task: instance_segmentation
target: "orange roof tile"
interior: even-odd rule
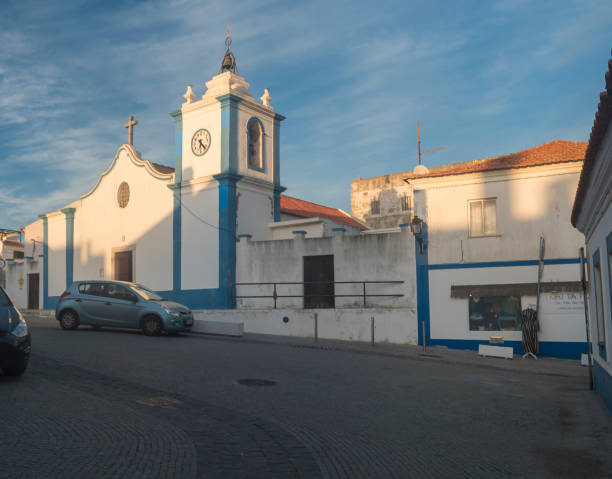
[[[6,240],[2,243],[6,246],[17,247],[21,247],[25,246],[21,242],[12,240]]]
[[[281,195],[280,201],[281,213],[283,213],[304,218],[317,217],[325,218],[340,223],[355,227],[361,230],[367,230],[368,228],[354,219],[349,215],[338,209],[328,207],[306,201],[285,195]]]
[[[549,164],[577,161],[583,161],[587,147],[587,142],[561,141],[557,140],[514,153],[492,157],[445,165],[429,168],[429,173],[424,175],[410,175],[405,179],[411,179],[463,174],[503,169],[538,166]]]
[[[156,170],[160,173],[165,174],[172,173],[176,170],[174,169],[176,168],[168,166],[152,162],[151,163],[151,164],[155,170]]]

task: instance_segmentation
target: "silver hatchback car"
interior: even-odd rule
[[[73,283],[61,296],[57,304],[55,316],[62,328],[67,330],[74,329],[81,325],[90,325],[95,328],[103,327],[143,329],[144,334],[152,336],[161,334],[162,331],[171,332],[189,332],[193,325],[193,312],[184,305],[166,300],[148,288],[139,284],[119,281],[79,281]]]

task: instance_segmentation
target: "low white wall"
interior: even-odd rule
[[[252,241],[243,237],[237,247],[237,283],[290,282],[300,283],[304,281],[303,264],[305,256],[334,255],[334,280],[338,282],[345,281],[404,281],[400,284],[374,283],[366,285],[366,294],[398,294],[400,297],[367,297],[367,308],[416,308],[416,292],[414,246],[414,238],[407,227],[400,232],[372,235],[350,235],[336,230],[332,237],[316,238],[299,238],[288,240],[266,241]],[[335,308],[363,308],[363,284],[335,284],[335,294],[356,295],[351,297],[335,297]],[[278,295],[296,295],[292,298],[282,297],[277,300],[277,308],[299,309],[303,307],[303,284],[285,285],[277,286]],[[237,298],[238,309],[271,309],[275,306],[272,298]],[[272,295],[273,285],[252,286],[238,285],[236,296]]]
[[[375,342],[384,342],[402,344],[417,344],[417,317],[415,308],[399,308],[389,309],[371,308],[357,309],[306,309],[246,310],[194,310],[195,322],[194,331],[198,330],[197,323],[201,321],[232,324],[243,323],[245,333],[265,334],[307,338],[314,338],[315,313],[317,314],[318,338],[325,339],[364,341],[371,341],[371,318],[374,317],[375,331]],[[282,318],[288,318],[287,323]]]

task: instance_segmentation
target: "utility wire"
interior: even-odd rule
[[[196,219],[206,225],[218,230],[222,230],[230,233],[235,236],[235,232],[228,229],[217,226],[210,223],[200,217],[195,213],[188,207],[185,204],[181,198],[181,204],[185,209],[188,212]]]

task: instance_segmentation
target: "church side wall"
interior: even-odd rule
[[[182,273],[181,286],[183,290],[210,289],[219,287],[219,232],[218,228],[219,220],[219,193],[217,181],[210,181],[196,183],[182,188],[182,200],[183,206],[181,211],[182,245],[182,254],[181,269]]]

